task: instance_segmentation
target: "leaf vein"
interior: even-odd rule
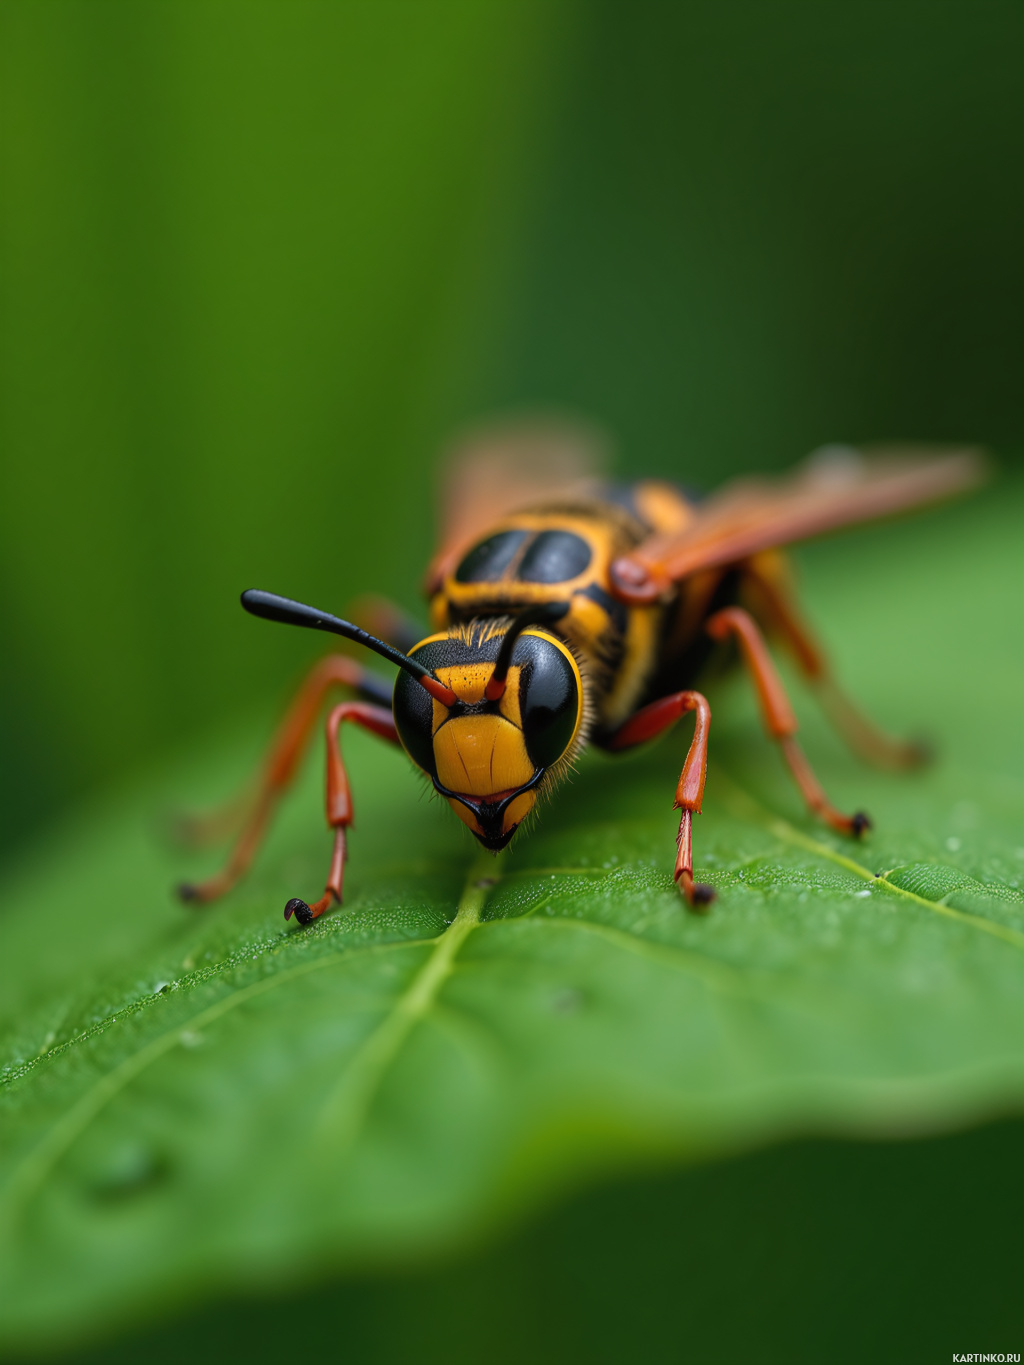
[[[128,1057],[94,1084],[49,1130],[15,1170],[6,1192],[8,1207],[7,1228],[12,1231],[20,1213],[57,1162],[107,1104],[150,1065],[176,1046],[184,1033],[198,1032],[238,1006],[296,978],[338,963],[389,949],[421,946],[438,940],[411,940],[375,946],[360,953],[334,952],[291,967],[243,987],[233,989],[218,1001],[177,1024]],[[92,1035],[93,1031],[74,1040],[65,1047]]]
[[[490,864],[486,855],[480,855],[470,867],[455,917],[446,932],[433,941],[433,951],[369,1037],[363,1043],[323,1105],[313,1136],[314,1158],[323,1162],[351,1149],[367,1121],[375,1097],[388,1070],[414,1027],[430,1010],[445,980],[452,972],[456,956],[468,935],[480,926],[481,911],[496,878],[485,875]]]
[[[929,899],[889,881],[885,874],[876,874],[853,859],[804,833],[764,807],[719,770],[715,780],[725,779],[727,799],[739,815],[745,809],[748,816],[756,819],[781,841],[793,844],[837,864],[874,886],[880,886],[897,896],[1005,942],[1024,951],[1024,933],[983,916],[955,909],[937,900]]]

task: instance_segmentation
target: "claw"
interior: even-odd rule
[[[182,902],[195,908],[203,907],[218,896],[225,888],[221,886],[215,880],[208,883],[179,883],[175,889],[177,895]]]
[[[220,875],[199,883],[181,883],[175,888],[178,896],[183,902],[194,907],[205,906],[228,890],[232,883],[230,879]]]
[[[906,766],[912,768],[931,764],[935,758],[935,748],[932,742],[925,738],[918,737],[910,740],[905,744]]]
[[[692,889],[692,903],[691,907],[695,913],[706,913],[711,903],[716,899],[716,890],[708,884],[694,882]]]
[[[683,868],[676,877],[676,883],[690,911],[696,914],[706,914],[716,897],[716,892],[710,885],[694,881],[692,873]]]
[[[309,904],[300,898],[293,898],[287,902],[284,911],[284,916],[287,921],[294,914],[298,924],[307,925],[315,918]]]
[[[851,817],[850,824],[850,831],[854,838],[861,838],[865,832],[873,827],[870,818],[863,812],[858,811]]]

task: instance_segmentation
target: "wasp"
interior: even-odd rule
[[[980,482],[985,464],[973,451],[861,453],[831,446],[785,477],[738,479],[703,499],[659,479],[617,485],[589,468],[585,439],[570,428],[528,426],[489,433],[471,442],[452,465],[441,546],[425,577],[432,629],[423,639],[396,610],[378,603],[366,614],[375,631],[271,592],[246,590],[241,605],[254,616],[340,635],[398,666],[393,686],[345,652],[328,655],[307,676],[274,740],[232,854],[219,875],[179,890],[188,901],[208,902],[226,891],[250,866],[274,809],[309,743],[329,693],[341,687],[355,694],[331,707],[326,718],[326,819],[334,837],[324,895],[312,903],[293,897],[283,912],[308,925],[341,900],[353,801],[338,739],[342,724],[351,723],[402,749],[484,849],[501,851],[566,776],[587,744],[618,754],[652,739],[692,712],[695,723],[675,793],[679,821],[673,877],[688,908],[703,912],[715,895],[693,872],[693,816],[702,809],[711,721],[711,705],[697,686],[736,662],[745,668],[757,693],[762,719],[811,813],[842,834],[859,837],[871,826],[867,815],[834,808],[797,741],[797,720],[769,649],[768,637],[787,647],[850,747],[875,765],[907,769],[923,759],[921,746],[892,739],[864,717],[835,684],[824,654],[799,608],[781,547],[849,525],[904,511],[963,492]]]

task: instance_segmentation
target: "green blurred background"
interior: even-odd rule
[[[370,588],[416,604],[419,573],[431,544],[433,461],[453,427],[491,411],[540,404],[571,408],[606,423],[618,441],[620,469],[672,473],[706,485],[739,468],[786,465],[823,441],[904,436],[985,441],[1006,455],[1019,440],[1021,350],[1021,27],[1018,0],[808,3],[804,0],[644,3],[236,0],[9,0],[4,6],[4,428],[0,537],[4,671],[0,727],[5,784],[0,837],[9,847],[66,803],[288,685],[317,643],[256,626],[237,607],[239,589],[259,583],[335,608]]]
[[[263,585],[334,608],[371,589],[416,606],[418,577],[432,542],[433,463],[453,428],[494,411],[551,405],[599,419],[614,433],[621,472],[657,472],[705,485],[744,468],[784,466],[825,441],[898,437],[985,442],[1008,464],[1020,456],[1023,27],[1020,0],[701,0],[543,0],[128,0],[8,0],[3,6],[3,481],[1,495],[0,849],[20,857],[41,823],[288,688],[317,642],[255,625],[236,605],[240,588]]]

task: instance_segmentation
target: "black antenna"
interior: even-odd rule
[[[277,622],[321,630],[342,636],[370,649],[413,676],[432,696],[448,707],[457,701],[455,693],[431,675],[427,669],[395,648],[351,623],[302,603],[263,590],[247,590],[241,594],[241,604],[245,610],[256,616]]]
[[[523,630],[530,626],[550,624],[564,617],[570,611],[570,602],[558,601],[539,604],[527,607],[516,617],[502,641],[491,677],[486,686],[484,695],[488,701],[498,700],[503,694],[516,640]]]

